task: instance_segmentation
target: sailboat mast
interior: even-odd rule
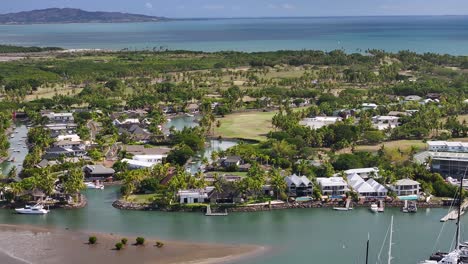
[[[463,201],[462,196],[463,182],[465,177],[464,175],[460,181],[459,194],[459,199],[458,214],[457,218],[456,241],[456,249],[460,248],[459,247],[460,241],[460,222],[462,207],[461,209]]]
[[[370,236],[368,233],[368,237],[366,251],[366,262],[364,263],[368,264],[369,250]]]
[[[391,264],[392,256],[392,245],[393,229],[393,216],[392,214],[391,220],[390,231],[389,242],[388,259],[388,264]]]

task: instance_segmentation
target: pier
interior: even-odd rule
[[[445,222],[451,220],[456,220],[458,217],[458,209],[452,209],[448,214],[441,218],[440,222]],[[461,216],[464,215],[465,212],[468,207],[468,200],[466,200],[462,203],[461,208]]]

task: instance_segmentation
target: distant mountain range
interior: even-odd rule
[[[36,10],[5,14],[0,14],[0,24],[39,24],[62,23],[118,23],[141,22],[146,22],[165,21],[169,20],[168,18],[126,13],[114,12],[90,12],[79,9],[67,8],[50,8],[48,9]]]

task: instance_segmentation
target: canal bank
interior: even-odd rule
[[[433,208],[421,209],[415,214],[403,214],[396,208],[387,208],[383,214],[371,214],[367,208],[358,208],[348,212],[338,212],[328,208],[277,210],[266,212],[237,213],[224,217],[206,217],[200,213],[170,213],[147,211],[133,211],[119,210],[112,207],[112,203],[119,198],[119,186],[109,186],[104,191],[88,190],[84,192],[89,202],[87,207],[75,210],[54,210],[46,216],[27,216],[14,214],[11,210],[0,210],[0,223],[60,228],[78,231],[121,234],[129,237],[142,235],[163,240],[229,244],[250,244],[271,247],[273,251],[254,259],[248,259],[235,263],[247,264],[322,263],[363,263],[365,255],[365,244],[369,233],[371,237],[370,263],[375,263],[392,215],[394,215],[394,264],[418,263],[435,250],[447,250],[450,246],[456,226],[449,221],[445,226],[439,220],[449,211],[444,208]],[[468,218],[464,217],[462,221],[462,231],[468,226]],[[438,240],[438,236],[442,225],[444,229]]]

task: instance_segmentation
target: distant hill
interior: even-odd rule
[[[162,17],[156,17],[136,14],[132,14],[116,12],[90,12],[79,9],[67,8],[50,8],[48,9],[28,11],[15,13],[3,14],[0,15],[0,24],[37,24],[60,23],[117,23],[140,22],[146,22],[163,21],[169,19]]]

